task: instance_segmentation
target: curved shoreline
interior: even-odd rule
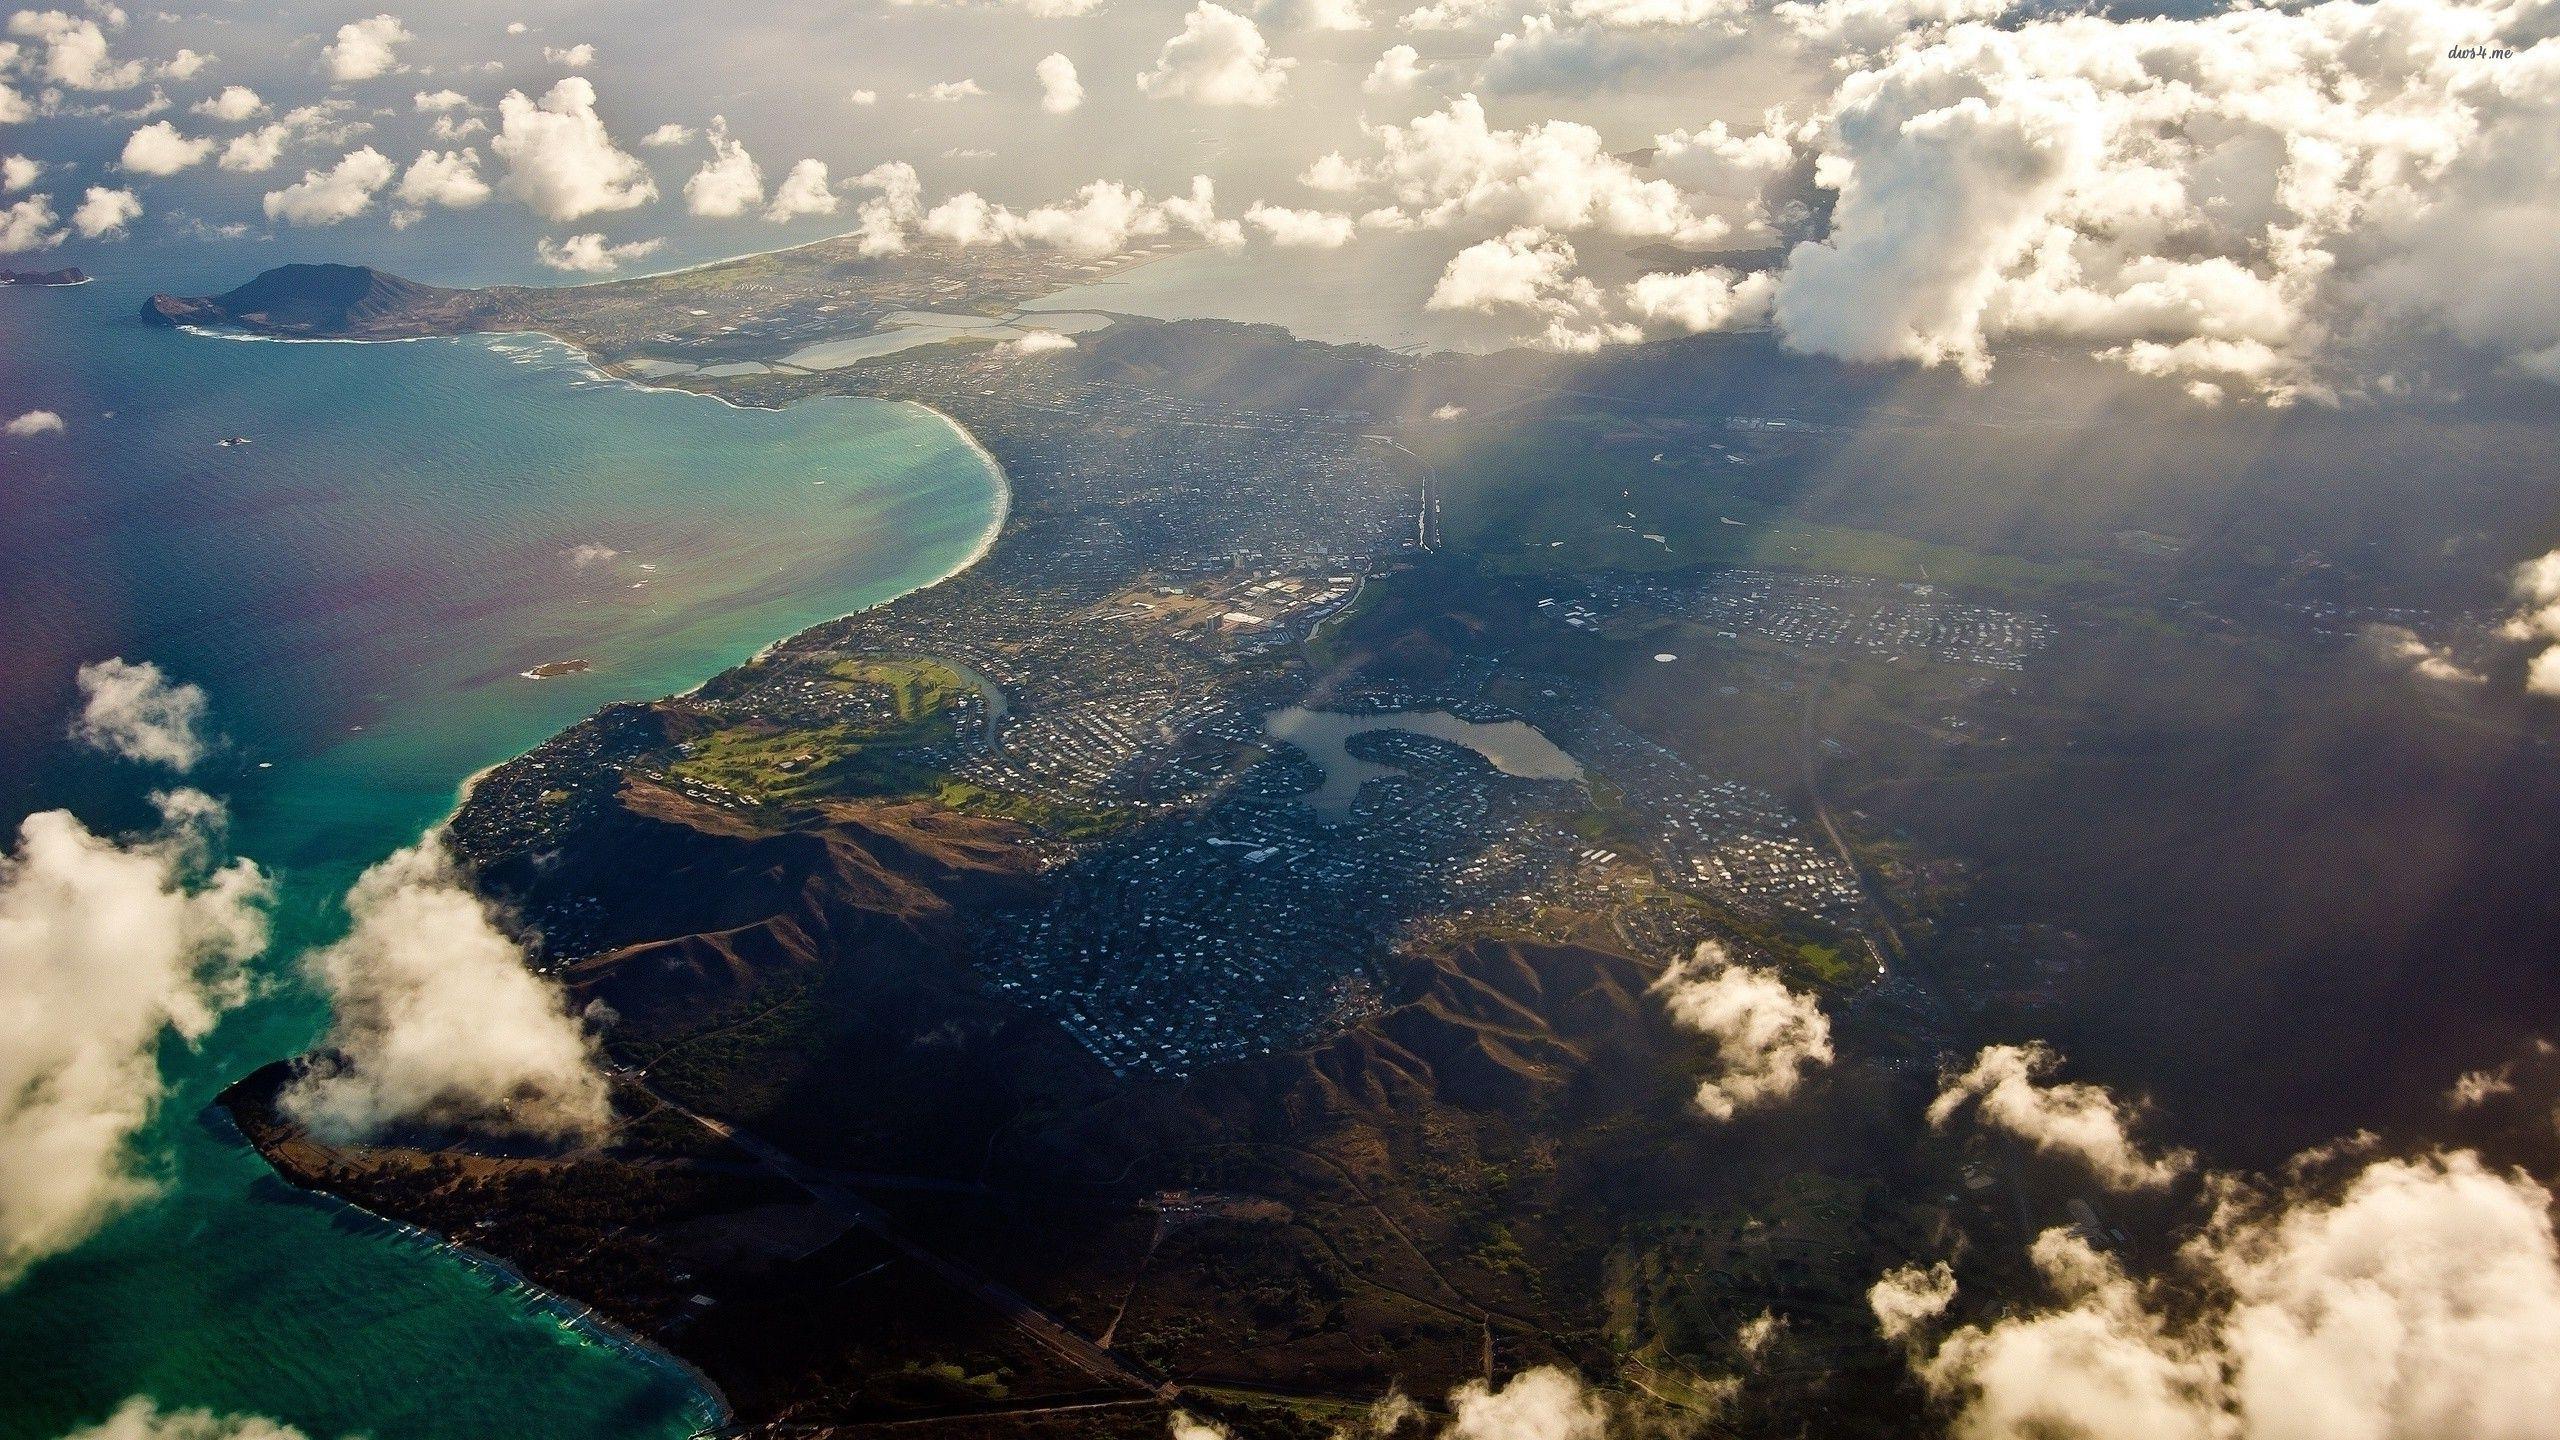
[[[966,426],[942,410],[914,399],[877,402],[906,406],[933,416],[959,438],[980,460],[995,481],[995,506],[987,526],[969,552],[946,573],[853,611],[822,620],[769,641],[751,656],[748,664],[765,659],[779,647],[811,629],[878,608],[949,582],[979,565],[995,551],[1011,521],[1013,493],[1010,477],[1001,463]],[[678,694],[691,694],[712,677]]]
[[[589,1341],[645,1365],[679,1375],[701,1397],[710,1421],[696,1436],[727,1434],[735,1422],[735,1408],[711,1375],[674,1350],[607,1318],[590,1305],[537,1283],[505,1259],[422,1226],[380,1214],[330,1191],[307,1191],[449,1256],[475,1271],[503,1279],[508,1293],[529,1300],[529,1309],[549,1316]],[[950,414],[919,401],[860,396],[810,397],[853,400],[929,414],[976,456],[993,484],[991,513],[975,542],[957,562],[936,576],[841,613],[814,620],[764,643],[745,659],[724,664],[676,695],[690,695],[724,671],[765,659],[780,646],[813,629],[879,607],[952,580],[983,562],[1002,540],[1013,514],[1013,489],[1008,471],[975,434]],[[404,344],[434,341],[477,342],[500,360],[492,342],[515,337],[557,347],[591,380],[647,392],[693,396],[739,410],[779,415],[787,406],[743,404],[707,390],[659,384],[609,368],[574,340],[543,330],[470,331],[453,334],[379,337],[276,336],[228,327],[188,324],[174,327],[179,333],[202,338],[285,344]],[[438,838],[484,778],[523,755],[522,750],[475,769],[457,782],[451,807],[419,839]],[[630,697],[641,704],[661,696]],[[594,710],[569,725],[593,719]]]

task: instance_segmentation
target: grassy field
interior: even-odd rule
[[[1058,839],[1077,840],[1096,838],[1124,827],[1131,820],[1122,812],[1014,792],[993,790],[944,774],[926,787],[936,803],[959,812],[1014,820]]]
[[[1606,443],[1592,425],[1567,420],[1509,438],[1503,449],[1449,456],[1434,481],[1443,503],[1443,538],[1450,549],[1477,555],[1489,571],[1514,574],[1585,573],[1596,570],[1658,571],[1701,565],[1746,566],[1843,573],[2030,594],[2103,582],[2104,574],[2080,562],[2054,563],[1920,540],[1888,532],[1808,521],[1742,492],[1739,473],[1700,464],[1693,455],[1678,463],[1655,463],[1651,448]]]
[[[970,686],[948,667],[929,661],[866,659],[836,662],[827,673],[848,690],[870,689],[885,693],[892,715],[881,722],[789,728],[752,724],[721,728],[692,740],[689,753],[669,766],[674,774],[726,789],[761,803],[782,804],[839,795],[908,794],[930,786],[934,772],[915,763],[910,754],[919,747],[948,742],[955,734],[949,708]]]

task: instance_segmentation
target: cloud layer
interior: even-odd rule
[[[1957,1329],[1913,1360],[1924,1385],[1956,1409],[1955,1434],[1968,1440],[2071,1436],[2081,1440],[2535,1440],[2552,1435],[2560,1401],[2560,1268],[2548,1193],[2522,1174],[2499,1174],[2460,1152],[2370,1163],[2334,1195],[2231,1193],[2181,1256],[2177,1287],[2142,1284],[2072,1231],[2049,1230],[2034,1243],[2033,1260],[2056,1292],[2057,1304]]]

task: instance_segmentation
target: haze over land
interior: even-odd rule
[[[0,558],[43,660],[7,682],[17,840],[0,864],[0,972],[26,1040],[0,1133],[0,1281],[124,1314],[143,1235],[198,1175],[240,1163],[494,1256],[556,1295],[618,1373],[678,1355],[687,1407],[638,1398],[600,1434],[710,1422],[746,1433],[1593,1439],[1664,1430],[1764,1435],[2529,1437],[2560,1434],[2560,1066],[2552,1052],[2560,480],[2560,9],[2468,0],[2101,9],[1887,1],[1002,2],[669,14],[448,7],[428,16],[17,10],[0,41],[0,260],[53,271],[7,288],[8,324],[99,352],[0,371],[0,482],[43,534],[132,554],[156,533],[103,456],[152,426],[146,463],[322,557],[236,606],[246,652],[327,653],[293,626],[370,595],[461,593],[444,529],[370,560],[294,441],[378,405],[457,491],[527,507],[500,563],[520,592],[379,609],[343,646],[434,673],[400,724],[508,739],[443,747],[429,792],[492,760],[448,818],[366,806],[360,783],[269,829],[257,767],[322,763],[377,721],[354,697],[314,693],[325,735],[247,664],[221,689],[177,666],[243,538],[172,548],[208,569],[189,598],[70,576],[39,538]],[[166,375],[236,339],[427,340],[723,413],[722,435],[598,526],[575,441],[524,464],[473,413],[417,418],[363,392],[361,348],[204,418]],[[0,1414],[0,1434],[456,1433],[458,1418],[380,1408],[385,1359],[323,1346],[271,1389],[152,1362],[176,1346],[133,1322],[58,1342],[80,1394]],[[567,685],[595,712],[541,743],[491,717]],[[545,1362],[509,1329],[450,1376],[536,1385]],[[928,452],[1001,471],[1002,501],[966,515]],[[837,475],[798,470],[819,412],[865,429]],[[544,617],[460,673],[462,620]],[[799,633],[678,643],[729,616],[789,613]],[[799,554],[834,524],[856,574]],[[310,845],[299,877],[256,848],[270,834]]]

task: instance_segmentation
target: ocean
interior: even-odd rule
[[[984,547],[1003,513],[1002,476],[943,418],[913,406],[829,399],[770,413],[602,380],[564,346],[527,336],[369,345],[257,342],[150,329],[135,314],[149,289],[234,284],[249,273],[180,277],[138,263],[130,274],[68,289],[0,288],[0,409],[58,411],[66,433],[0,441],[0,830],[39,808],[70,807],[94,828],[137,825],[167,775],[85,753],[66,741],[76,665],[111,655],[152,662],[209,692],[217,749],[186,781],[229,802],[230,846],[278,875],[277,935],[260,996],[196,1047],[163,1046],[169,1096],[139,1148],[159,1194],[0,1294],[0,1437],[53,1437],[139,1393],[168,1405],[270,1415],[318,1437],[677,1436],[712,1418],[711,1399],[681,1370],[571,1325],[555,1307],[418,1236],[283,1186],[205,1110],[231,1078],[310,1043],[327,1012],[296,978],[295,957],[336,932],[336,899],[358,871],[440,820],[466,779],[612,700],[679,692],[788,633],[947,576]],[[592,667],[544,681],[520,673],[556,660]]]

